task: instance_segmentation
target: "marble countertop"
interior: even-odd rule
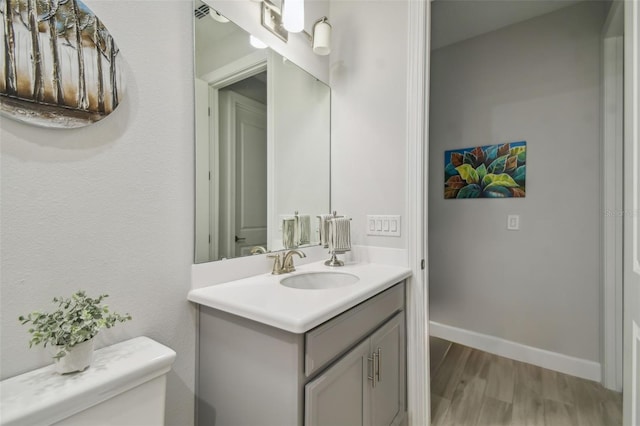
[[[191,290],[188,294],[188,300],[206,306],[230,313],[294,333],[303,333],[411,276],[410,268],[372,263],[347,263],[341,267],[329,267],[320,262],[297,266],[295,272],[279,275],[267,273],[229,282]],[[284,286],[279,283],[282,279],[297,274],[323,271],[346,273],[358,276],[359,281],[352,285],[337,288],[319,289],[297,289]]]

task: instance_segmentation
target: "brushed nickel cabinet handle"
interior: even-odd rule
[[[378,363],[377,368],[377,381],[380,382],[381,380],[381,348],[378,348],[377,350],[377,359]],[[376,354],[374,354],[374,358],[375,356]]]
[[[375,388],[376,386],[376,378],[378,366],[378,364],[377,360],[378,360],[376,351],[374,352],[371,357],[367,358],[368,362],[371,362],[371,375],[367,377],[370,381],[371,379],[372,387]]]

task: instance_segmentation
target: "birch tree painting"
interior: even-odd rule
[[[0,71],[0,113],[5,116],[40,126],[64,128],[81,127],[100,120],[109,114],[117,107],[122,95],[119,91],[123,86],[119,69],[119,51],[112,37],[103,24],[81,0],[0,0],[0,10],[4,40],[0,48],[0,56],[3,61]]]

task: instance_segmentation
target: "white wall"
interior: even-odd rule
[[[186,298],[190,283],[190,269],[193,259],[193,132],[192,1],[163,1],[161,7],[150,7],[149,2],[92,0],[85,2],[101,19],[114,37],[123,57],[127,83],[125,99],[113,114],[97,124],[76,130],[48,130],[33,127],[2,118],[0,134],[2,158],[1,167],[2,220],[1,224],[2,276],[0,320],[1,328],[1,377],[6,378],[47,364],[51,361],[42,349],[28,349],[28,331],[16,321],[19,315],[37,309],[48,309],[53,296],[70,294],[78,289],[86,289],[90,294],[109,293],[109,306],[118,311],[132,313],[133,321],[102,333],[98,342],[101,346],[141,335],[146,335],[174,349],[178,355],[168,381],[166,420],[169,425],[190,425],[193,421],[195,342],[195,311]]]
[[[356,244],[395,248],[406,248],[406,226],[402,223],[402,237],[367,237],[365,227],[367,214],[397,214],[406,217],[406,192],[407,136],[406,132],[407,72],[408,2],[401,0],[363,1],[336,0],[331,3],[331,21],[333,32],[331,60],[332,114],[332,185],[331,189],[332,209],[352,217],[352,242]]]
[[[431,81],[429,190],[430,280],[430,319],[440,323],[591,361],[599,361],[600,297],[600,271],[599,240],[600,211],[599,106],[600,32],[605,10],[602,2],[586,2],[572,7],[434,51],[432,55]],[[527,193],[524,199],[443,200],[444,150],[519,140],[527,140]],[[507,214],[520,214],[521,231],[506,231]]]

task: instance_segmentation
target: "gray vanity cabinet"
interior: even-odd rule
[[[378,426],[399,425],[405,420],[406,392],[406,367],[405,322],[404,312],[402,311],[371,336],[372,366],[374,373],[371,380],[368,384],[371,395],[371,425]],[[377,359],[377,367],[374,365]]]
[[[370,341],[368,340],[359,345],[317,378],[306,385],[305,390],[305,426],[365,425],[370,424],[368,395],[364,392],[364,384],[367,380],[370,351]]]
[[[197,407],[197,425],[240,426],[353,426],[386,426],[402,424],[406,417],[406,364],[404,300],[405,296],[404,283],[399,283],[303,334],[297,334],[201,305],[199,311]]]
[[[363,342],[305,386],[305,426],[367,425],[380,426],[398,425],[404,421],[405,407],[405,382],[404,315],[401,311]]]

